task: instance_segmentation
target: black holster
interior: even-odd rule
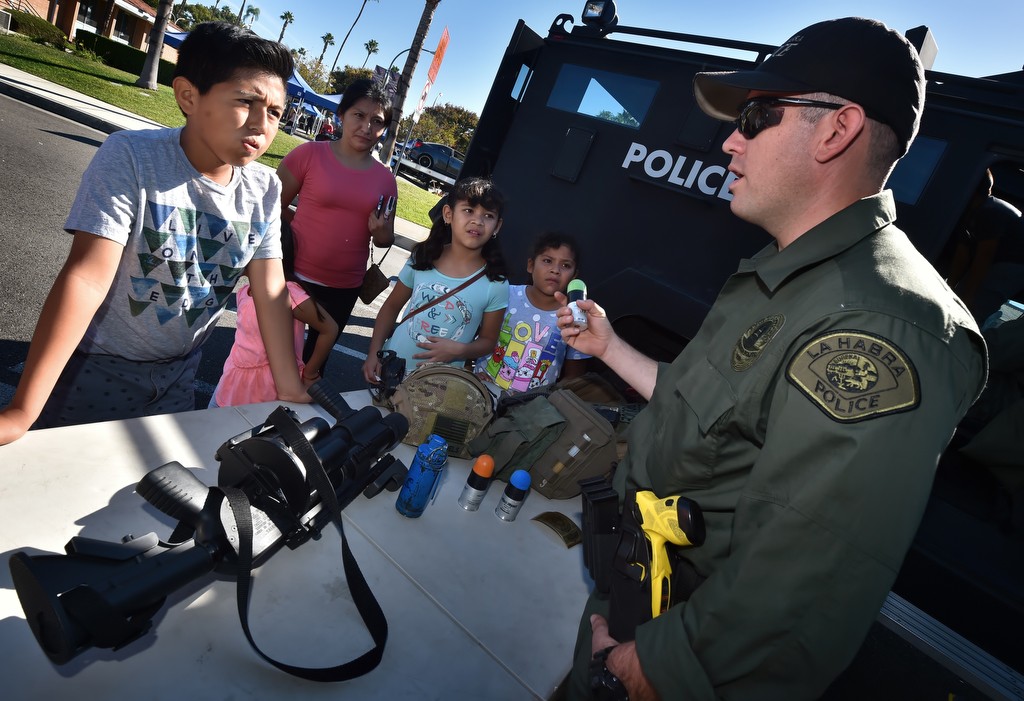
[[[651,555],[642,527],[635,516],[635,491],[628,491],[620,519],[621,527],[620,537],[612,562],[610,577],[609,608],[609,634],[616,640],[623,642],[633,640],[637,626],[650,620],[652,616],[650,567]]]
[[[635,514],[635,491],[627,492],[621,513],[618,507],[618,495],[604,478],[594,478],[579,482],[582,489],[584,563],[594,581],[596,594],[609,600],[609,634],[620,642],[633,641],[636,627],[652,619],[650,570],[651,555],[647,539]],[[699,574],[691,562],[683,556],[681,547],[669,546],[669,553],[672,558],[671,604],[686,601],[706,578]]]

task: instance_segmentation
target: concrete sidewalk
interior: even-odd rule
[[[0,93],[47,111],[108,134],[121,130],[164,128],[161,124],[75,91],[69,89],[0,62]],[[400,218],[395,219],[396,245],[408,251],[415,243],[425,240],[429,232],[426,228]]]

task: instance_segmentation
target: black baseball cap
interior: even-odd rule
[[[694,94],[701,109],[710,116],[727,121],[735,120],[750,90],[789,94],[826,92],[860,105],[871,118],[886,124],[894,130],[905,154],[918,129],[925,93],[924,71],[917,50],[904,36],[875,20],[851,17],[820,22],[803,29],[790,38],[754,70],[743,71],[700,73],[694,78]]]

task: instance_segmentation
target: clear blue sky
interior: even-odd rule
[[[684,3],[677,0],[617,0],[619,25],[647,27],[778,45],[798,29],[820,20],[855,14],[877,19],[902,32],[922,24],[930,26],[939,48],[934,70],[980,77],[1018,70],[1024,65],[1024,0],[989,0],[981,3],[962,0],[862,0],[856,4],[818,0],[709,2],[705,0]],[[441,0],[424,46],[433,51],[446,25],[452,37],[427,105],[449,103],[480,113],[502,56],[519,18],[543,37],[559,13],[572,14],[578,21],[584,0]],[[363,0],[253,0],[261,15],[252,28],[264,37],[277,39],[283,23],[278,17],[288,9],[296,19],[286,30],[284,42],[292,47],[305,47],[309,55],[318,56],[323,48],[322,34],[332,32],[337,43],[327,49],[324,61],[329,68],[358,12]],[[364,44],[373,38],[381,48],[365,65],[386,65],[397,54],[410,46],[424,6],[422,0],[369,0],[341,53],[337,66],[361,66],[367,55]],[[425,84],[432,55],[422,52],[404,112],[411,113]],[[242,0],[227,0],[225,4],[237,13]],[[396,64],[404,67],[404,54]]]

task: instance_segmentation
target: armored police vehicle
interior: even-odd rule
[[[766,234],[730,214],[728,158],[720,148],[733,126],[708,118],[694,102],[691,85],[696,72],[747,69],[768,57],[774,46],[618,25],[608,14],[609,3],[588,3],[582,24],[559,14],[544,37],[518,22],[481,115],[461,176],[491,176],[510,201],[501,238],[511,270],[523,267],[531,240],[545,229],[574,233],[584,248],[581,273],[594,297],[605,307],[618,332],[646,354],[670,361],[696,331],[726,278],[736,270],[739,259],[759,251],[769,240]],[[1024,698],[1024,648],[1018,637],[1024,626],[1024,541],[1005,514],[1011,496],[982,477],[956,467],[940,466],[931,504],[913,548],[879,619],[887,636],[896,633],[992,698]],[[996,195],[1020,207],[1024,204],[1024,70],[981,79],[929,72],[927,99],[919,136],[888,182],[898,201],[899,225],[941,272],[948,263],[956,225],[986,167],[995,173]],[[937,49],[926,27],[906,32],[928,67]]]

